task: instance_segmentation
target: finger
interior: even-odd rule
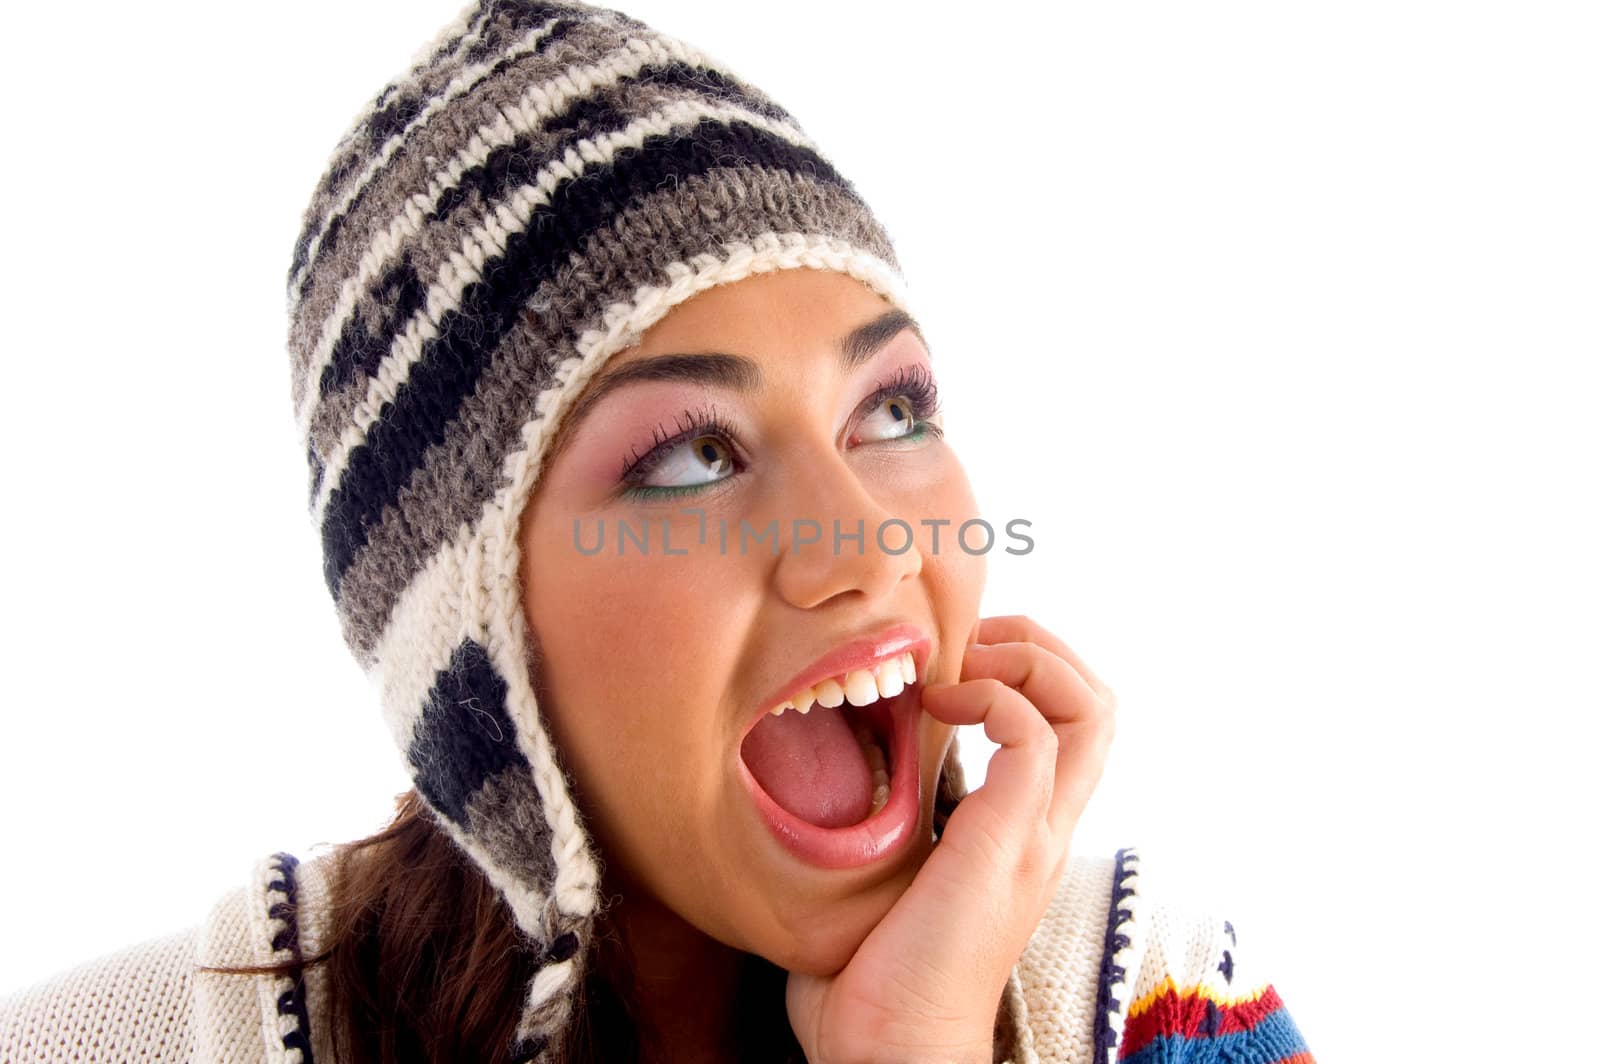
[[[1057,838],[1069,837],[1100,780],[1114,731],[1114,712],[1073,667],[1046,648],[1033,643],[1003,643],[970,647],[962,667],[962,681],[994,680],[1018,692],[1040,718],[1050,725],[1057,739],[1050,795],[1044,814]]]
[[[978,642],[988,644],[1007,642],[1033,642],[1048,649],[1068,662],[1101,696],[1115,703],[1115,696],[1110,687],[1103,682],[1064,641],[1025,615],[1003,615],[981,618],[975,629]]]
[[[1018,691],[993,678],[980,678],[958,684],[929,686],[922,694],[922,709],[942,722],[958,725],[981,724],[988,739],[1000,747],[990,759],[983,785],[963,799],[963,806],[970,802],[990,807],[984,830],[1014,852],[1034,823],[1046,816],[1056,773],[1058,738],[1050,722]]]
[[[983,785],[967,794],[955,809],[936,847],[902,898],[871,934],[897,943],[897,953],[922,951],[917,970],[972,973],[987,971],[1001,982],[1039,921],[1053,891],[1046,892],[1041,873],[1061,864],[1040,842],[1058,843],[1045,818],[1054,781],[1056,738],[1050,724],[1020,693],[991,677],[958,683],[929,685],[922,694],[922,711],[949,724],[979,724],[1000,749],[991,757]]]
[[[1017,690],[1026,698],[1053,724],[1082,718],[1098,711],[1104,700],[1079,671],[1048,648],[1032,642],[1007,641],[990,644],[980,643],[968,648],[962,662],[960,676],[961,681],[990,677]]]
[[[984,785],[962,797],[932,851],[905,892],[870,933],[855,957],[886,956],[901,973],[893,982],[905,987],[919,1010],[945,1000],[939,1011],[944,1014],[975,998],[969,987],[982,984],[986,1001],[994,1001],[1050,902],[1040,870],[1056,862],[1041,859],[1040,837],[1049,831],[1043,816],[1053,777],[1055,737],[1045,719],[1016,691],[991,678],[960,683],[931,685],[923,691],[922,711],[948,724],[981,724],[989,738],[1001,747],[990,761]]]

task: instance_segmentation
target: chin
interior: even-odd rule
[[[798,944],[799,952],[778,963],[787,970],[820,977],[832,975],[844,968],[854,956],[870,929],[856,934],[847,934],[835,931],[827,935],[825,941],[821,935],[811,941]]]
[[[847,965],[865,940],[899,900],[911,881],[916,868],[908,868],[904,874],[813,911],[803,922],[792,929],[792,944],[788,955],[773,961],[788,970],[818,976],[832,975]]]

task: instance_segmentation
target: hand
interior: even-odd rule
[[[922,710],[947,724],[982,724],[989,739],[1001,747],[989,761],[985,783],[960,801],[931,855],[908,888],[841,971],[825,978],[790,972],[786,992],[787,1014],[810,1064],[853,1064],[860,1061],[954,1061],[991,1064],[995,1021],[1006,980],[1052,899],[1067,864],[1069,840],[1100,776],[1114,732],[1115,696],[1063,642],[1024,616],[982,618],[967,646],[958,683],[929,685],[922,693]]]

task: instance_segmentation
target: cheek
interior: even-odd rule
[[[937,467],[937,474],[915,495],[914,504],[919,522],[917,538],[924,555],[924,572],[937,592],[948,596],[944,606],[950,608],[966,604],[974,613],[986,578],[986,554],[983,549],[987,535],[978,525],[969,530],[966,542],[977,554],[963,549],[959,537],[963,523],[982,516],[963,468],[951,452],[946,451],[946,460]]]
[[[978,554],[963,549],[958,535],[963,522],[982,516],[963,469],[951,454],[948,466],[915,502],[918,521],[945,522],[936,527],[918,525],[917,541],[924,558],[921,577],[940,630],[941,660],[935,663],[939,682],[954,682],[959,678],[961,652],[979,617],[980,603],[987,576],[987,555],[982,550],[986,536],[977,525],[969,531],[968,543]],[[940,735],[949,730],[950,726],[941,726]],[[997,538],[1004,529],[996,529]]]
[[[524,539],[524,611],[543,649],[541,676],[547,722],[562,757],[571,766],[585,807],[606,843],[623,854],[640,849],[630,843],[670,828],[678,838],[689,834],[681,819],[694,817],[708,803],[728,729],[724,684],[734,665],[724,658],[741,645],[737,593],[724,566],[697,565],[697,555],[641,557],[633,550],[618,558],[611,523],[607,521],[608,548],[590,557],[572,550],[570,522],[533,520]]]

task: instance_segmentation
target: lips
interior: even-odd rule
[[[744,731],[736,756],[737,772],[761,820],[778,842],[793,856],[810,865],[826,869],[844,869],[862,866],[898,853],[917,832],[922,808],[920,760],[918,745],[921,691],[931,644],[922,630],[911,624],[896,624],[840,645],[800,671],[761,701]],[[859,821],[841,826],[822,826],[794,814],[764,788],[741,753],[751,732],[775,706],[783,706],[797,690],[805,690],[820,681],[892,662],[908,651],[912,656],[918,681],[891,697],[882,697],[865,706],[848,709],[849,715],[868,724],[882,743],[889,767],[889,794],[882,806]],[[841,709],[817,705],[812,713],[837,714]],[[792,778],[787,781],[790,804],[795,804]],[[840,779],[839,774],[823,771],[819,778]],[[829,771],[840,766],[823,764]]]
[[[860,867],[896,854],[908,844],[917,831],[922,805],[920,761],[918,742],[921,684],[916,684],[889,701],[889,718],[892,725],[890,761],[892,770],[888,800],[880,810],[858,824],[837,828],[823,828],[799,818],[775,802],[754,777],[742,757],[738,758],[738,773],[766,827],[793,856],[815,867],[836,870]]]

